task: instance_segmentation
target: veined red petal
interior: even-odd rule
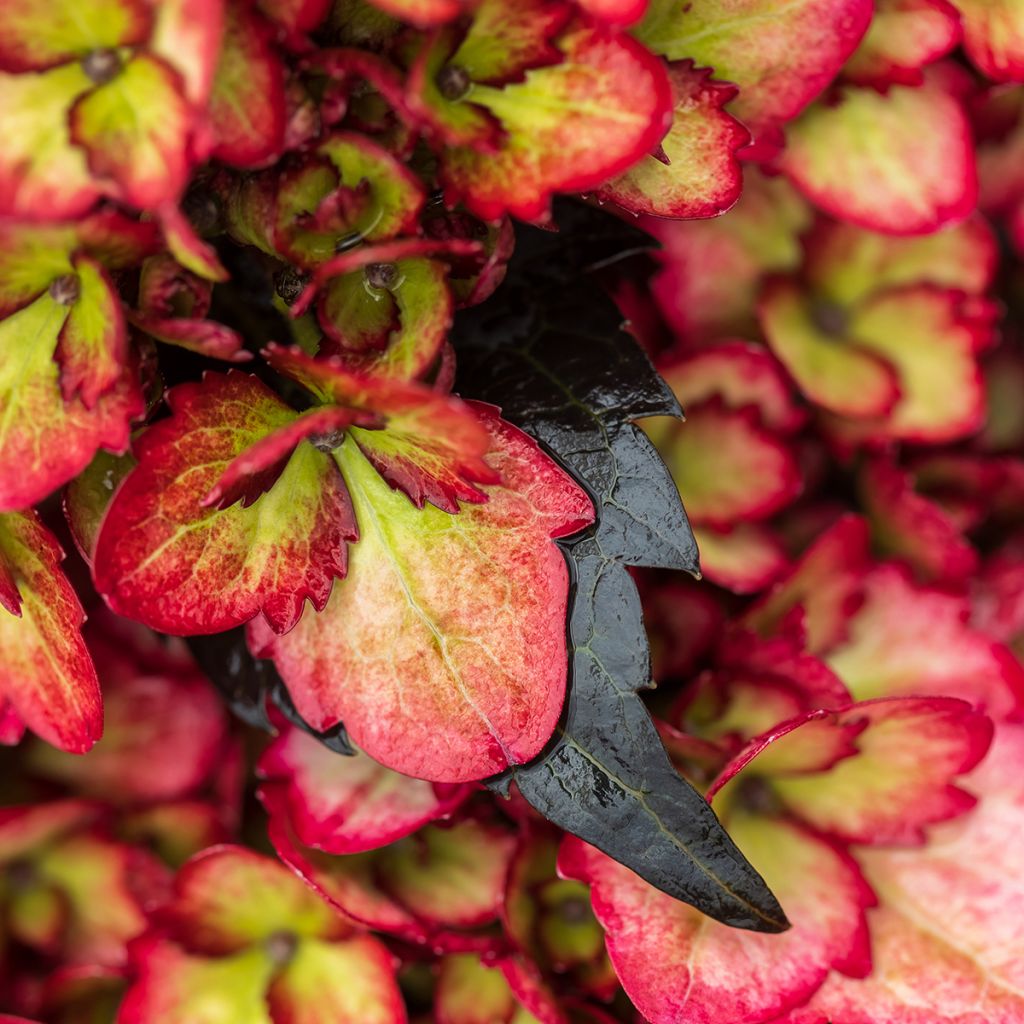
[[[654,51],[674,60],[689,58],[715,70],[716,76],[739,86],[739,94],[732,111],[758,135],[796,116],[830,83],[863,36],[871,18],[872,4],[860,0],[812,0],[779,9],[768,0],[740,0],[728,4],[712,0],[701,0],[684,7],[670,0],[652,0],[645,18],[634,30],[638,38]]]
[[[0,46],[0,69],[7,72],[28,72],[41,71],[87,55],[94,50],[133,46],[144,43],[150,31],[152,14],[144,0],[64,0],[41,8],[30,0],[11,0],[4,8],[4,31]]]
[[[258,167],[278,154],[284,142],[285,120],[284,68],[273,46],[269,27],[249,4],[236,0],[230,0],[215,74],[213,78],[210,97],[210,113],[213,135],[213,156],[236,167]],[[259,102],[252,102],[252,96],[259,96]]]
[[[136,444],[137,467],[128,475],[107,511],[96,545],[94,571],[97,586],[113,609],[164,632],[179,634],[216,632],[236,626],[262,612],[276,629],[287,630],[298,620],[307,597],[318,610],[325,605],[335,578],[346,574],[346,542],[356,537],[350,502],[340,473],[330,456],[304,443],[294,450],[276,475],[277,466],[248,493],[255,503],[217,511],[201,504],[235,460],[272,432],[293,424],[298,416],[255,378],[233,371],[227,375],[207,374],[201,383],[181,385],[168,394],[172,416],[152,426]]]
[[[143,52],[132,57],[114,79],[82,95],[70,109],[71,140],[85,151],[91,173],[101,179],[110,179],[115,197],[141,209],[152,209],[178,197],[184,189],[188,174],[188,144],[193,115],[182,95],[180,76],[163,60]]]
[[[977,808],[963,818],[931,828],[927,845],[913,850],[864,850],[858,856],[879,896],[880,906],[869,915],[875,972],[856,984],[834,975],[804,1008],[783,1019],[788,1024],[867,1024],[911,1024],[926,1020],[931,1024],[960,1024],[973,1018],[991,1024],[1016,1024],[1024,1012],[1020,973],[1024,944],[1019,908],[1024,895],[1017,866],[1024,799],[1021,782],[1024,777],[1024,731],[1018,726],[999,726],[992,751],[966,783],[980,797]]]
[[[691,60],[669,63],[668,74],[673,88],[674,106],[671,128],[661,142],[661,152],[669,161],[668,165],[650,154],[644,157],[630,169],[594,192],[599,201],[611,201],[631,213],[674,218],[713,217],[730,208],[738,199],[742,186],[742,176],[736,154],[751,138],[743,125],[724,110],[725,105],[736,96],[735,86],[711,80],[711,69],[696,68]]]
[[[12,703],[20,718],[36,733],[59,748],[81,754],[90,748],[102,733],[102,703],[95,669],[79,630],[85,618],[81,604],[59,565],[64,556],[58,543],[40,521],[35,511],[13,512],[0,515],[0,557],[11,580],[16,583],[20,604],[17,616],[0,607],[0,691]]]
[[[498,483],[501,475],[484,459],[492,445],[483,407],[472,407],[453,396],[442,394],[424,385],[348,369],[340,359],[314,360],[296,348],[286,349],[272,344],[264,354],[274,368],[302,384],[322,400],[380,416],[383,425],[381,430],[367,430],[355,425],[348,434],[390,486],[403,491],[418,509],[428,502],[449,513],[459,512],[459,502],[484,502],[487,496],[478,485]]]
[[[507,213],[531,221],[546,216],[553,192],[584,191],[598,186],[635,163],[661,141],[670,120],[673,101],[670,84],[661,62],[628,36],[611,33],[585,23],[575,23],[557,41],[565,57],[560,64],[531,71],[525,81],[500,88],[474,86],[473,101],[484,107],[500,121],[504,135],[496,153],[480,152],[468,146],[445,149],[441,174],[449,204],[461,199],[469,210],[487,221]]]
[[[342,720],[355,743],[381,764],[416,777],[449,783],[481,778],[534,756],[548,739],[560,714],[566,677],[565,620],[568,580],[563,557],[550,538],[570,534],[590,522],[593,511],[587,495],[528,438],[483,407],[476,407],[493,440],[490,463],[503,482],[488,488],[486,503],[463,505],[456,516],[429,506],[419,510],[388,488],[350,439],[336,454],[354,499],[361,538],[353,550],[349,576],[320,615],[304,617],[294,631],[277,638],[254,622],[251,634],[258,655],[273,657],[303,717],[320,729]]]

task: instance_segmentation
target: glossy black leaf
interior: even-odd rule
[[[455,337],[460,363],[459,388],[464,395],[489,401],[554,453],[592,493],[599,513],[595,529],[562,545],[576,581],[569,623],[571,678],[566,710],[552,742],[540,757],[493,780],[500,792],[514,779],[523,796],[551,821],[609,854],[664,891],[731,925],[762,931],[780,931],[788,922],[767,885],[735,846],[704,799],[674,770],[638,691],[650,684],[649,651],[638,594],[626,566],[639,565],[697,571],[696,546],[672,479],[655,449],[632,421],[651,415],[678,415],[676,400],[633,339],[621,329],[621,314],[587,273],[598,264],[606,268],[618,252],[631,257],[643,247],[635,229],[589,207],[569,206],[558,211],[559,235],[522,227],[516,257],[504,285],[490,301],[457,317]]]

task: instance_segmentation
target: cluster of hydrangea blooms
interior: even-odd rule
[[[921,1024],[1020,1024],[1024,1019],[1024,884],[1016,845],[1024,820],[1024,314],[1024,14],[1014,0],[336,0],[7,0],[0,12],[0,637],[0,1021],[57,1024]],[[604,276],[632,331],[687,413],[642,424],[674,476],[701,551],[702,581],[664,570],[636,570],[653,656],[646,702],[674,767],[702,794],[784,908],[790,927],[780,935],[730,928],[543,818],[515,788],[501,797],[483,782],[544,754],[563,716],[572,654],[565,635],[574,582],[557,541],[589,529],[602,512],[590,490],[496,408],[455,394],[454,318],[496,295],[516,246],[516,221],[549,227],[553,197],[566,194],[641,227],[660,243],[656,271]],[[181,639],[242,628],[251,654],[273,662],[288,696],[261,708],[272,734],[233,718]],[[343,726],[350,757],[320,741]]]

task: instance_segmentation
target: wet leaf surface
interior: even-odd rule
[[[597,528],[562,546],[576,582],[570,619],[571,689],[563,719],[545,754],[492,780],[492,788],[505,793],[513,779],[524,797],[550,820],[609,854],[664,891],[731,925],[763,931],[782,931],[787,922],[775,898],[729,838],[705,800],[673,768],[638,692],[650,682],[649,648],[642,621],[640,602],[627,565],[697,571],[697,549],[674,483],[652,445],[632,421],[653,415],[679,415],[677,402],[632,338],[621,330],[621,315],[586,271],[604,269],[617,260],[632,259],[654,243],[634,228],[589,207],[565,204],[555,214],[563,234],[520,228],[515,259],[505,283],[490,302],[457,317],[454,340],[459,352],[461,393],[500,405],[504,415],[547,446],[591,492],[600,514]]]

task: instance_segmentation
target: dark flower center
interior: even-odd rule
[[[816,327],[825,334],[834,337],[844,336],[847,332],[849,324],[849,316],[847,310],[839,304],[829,300],[821,299],[814,302],[811,309],[811,317]]]
[[[119,72],[122,66],[121,58],[117,51],[111,48],[98,48],[83,56],[81,63],[81,67],[88,78],[97,85],[105,84],[114,78]]]
[[[736,797],[737,803],[749,811],[768,816],[776,816],[781,812],[782,808],[778,797],[771,785],[764,779],[756,776],[752,776],[739,781]]]
[[[14,860],[6,867],[6,875],[9,888],[14,892],[22,892],[34,887],[38,880],[38,872],[34,864],[27,860]]]
[[[308,277],[293,267],[287,267],[274,274],[274,283],[276,292],[286,304],[290,306],[296,301],[308,282]]]
[[[182,211],[193,227],[201,237],[215,233],[221,224],[221,207],[217,198],[208,188],[191,188],[182,199]]]
[[[56,302],[65,306],[70,306],[78,300],[81,290],[80,280],[77,274],[71,273],[59,277],[53,280],[49,287],[49,295]]]
[[[590,916],[590,907],[588,902],[583,896],[574,896],[561,901],[558,908],[559,914],[564,921],[569,924],[580,924],[586,922]]]
[[[368,264],[365,268],[365,274],[367,282],[370,286],[379,289],[387,289],[396,281],[398,274],[397,266],[393,263],[383,262]]]
[[[345,428],[339,428],[328,432],[310,435],[308,439],[313,446],[322,452],[329,453],[340,447],[344,441],[346,433]]]
[[[468,72],[463,68],[457,65],[448,64],[441,68],[435,79],[435,83],[443,98],[449,101],[456,101],[464,97],[468,92],[472,83]]]
[[[298,943],[298,937],[292,932],[285,930],[280,930],[269,935],[265,941],[264,948],[267,955],[276,967],[284,967],[291,961],[297,951]]]

